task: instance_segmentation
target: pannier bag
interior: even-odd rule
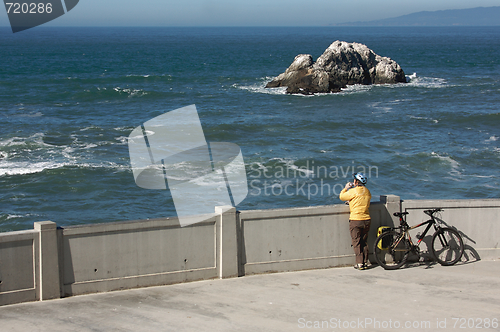
[[[392,238],[387,236],[382,239],[382,241],[379,241],[377,245],[379,249],[384,250],[382,249],[386,249],[390,246]],[[380,228],[379,226],[377,233],[377,237],[386,232],[390,230],[391,228],[387,226],[381,226]]]

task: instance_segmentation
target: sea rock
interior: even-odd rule
[[[339,92],[348,85],[361,84],[365,85],[378,84],[406,83],[405,74],[399,64],[389,58],[379,56],[365,45],[358,43],[351,43],[335,40],[315,62],[310,54],[301,54],[296,56],[293,62],[286,71],[275,78],[267,84],[265,88],[282,87],[287,87],[286,92],[292,94],[306,94]]]

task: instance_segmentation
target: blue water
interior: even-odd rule
[[[247,170],[249,194],[237,209],[263,209],[340,203],[336,195],[355,171],[363,170],[369,173],[369,187],[375,200],[382,194],[396,194],[406,199],[500,198],[500,56],[500,27],[400,28],[363,28],[341,27],[289,28],[39,28],[12,35],[8,27],[0,29],[0,179],[0,231],[31,229],[34,221],[51,220],[61,226],[70,225],[175,216],[175,209],[168,191],[148,190],[137,187],[131,172],[127,138],[132,130],[151,118],[181,107],[196,104],[207,140],[236,143],[241,147]],[[309,53],[316,59],[335,40],[364,43],[378,54],[392,58],[400,64],[410,80],[408,84],[350,87],[341,93],[310,96],[285,95],[283,89],[264,89],[265,84],[288,67],[298,53]]]

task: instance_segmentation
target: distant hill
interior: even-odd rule
[[[433,11],[424,11],[401,16],[397,17],[378,20],[359,22],[352,22],[333,24],[337,26],[500,26],[500,6],[495,7],[480,7],[468,9]]]

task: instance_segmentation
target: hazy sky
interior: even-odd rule
[[[345,0],[341,1],[329,0],[250,0],[243,1],[235,0],[185,0],[181,1],[149,0],[80,0],[77,6],[67,14],[47,24],[54,26],[314,26],[356,21],[364,21],[394,17],[420,11],[429,11],[478,7],[500,6],[499,0],[429,0]],[[0,10],[0,25],[8,25],[8,18],[5,10]]]

